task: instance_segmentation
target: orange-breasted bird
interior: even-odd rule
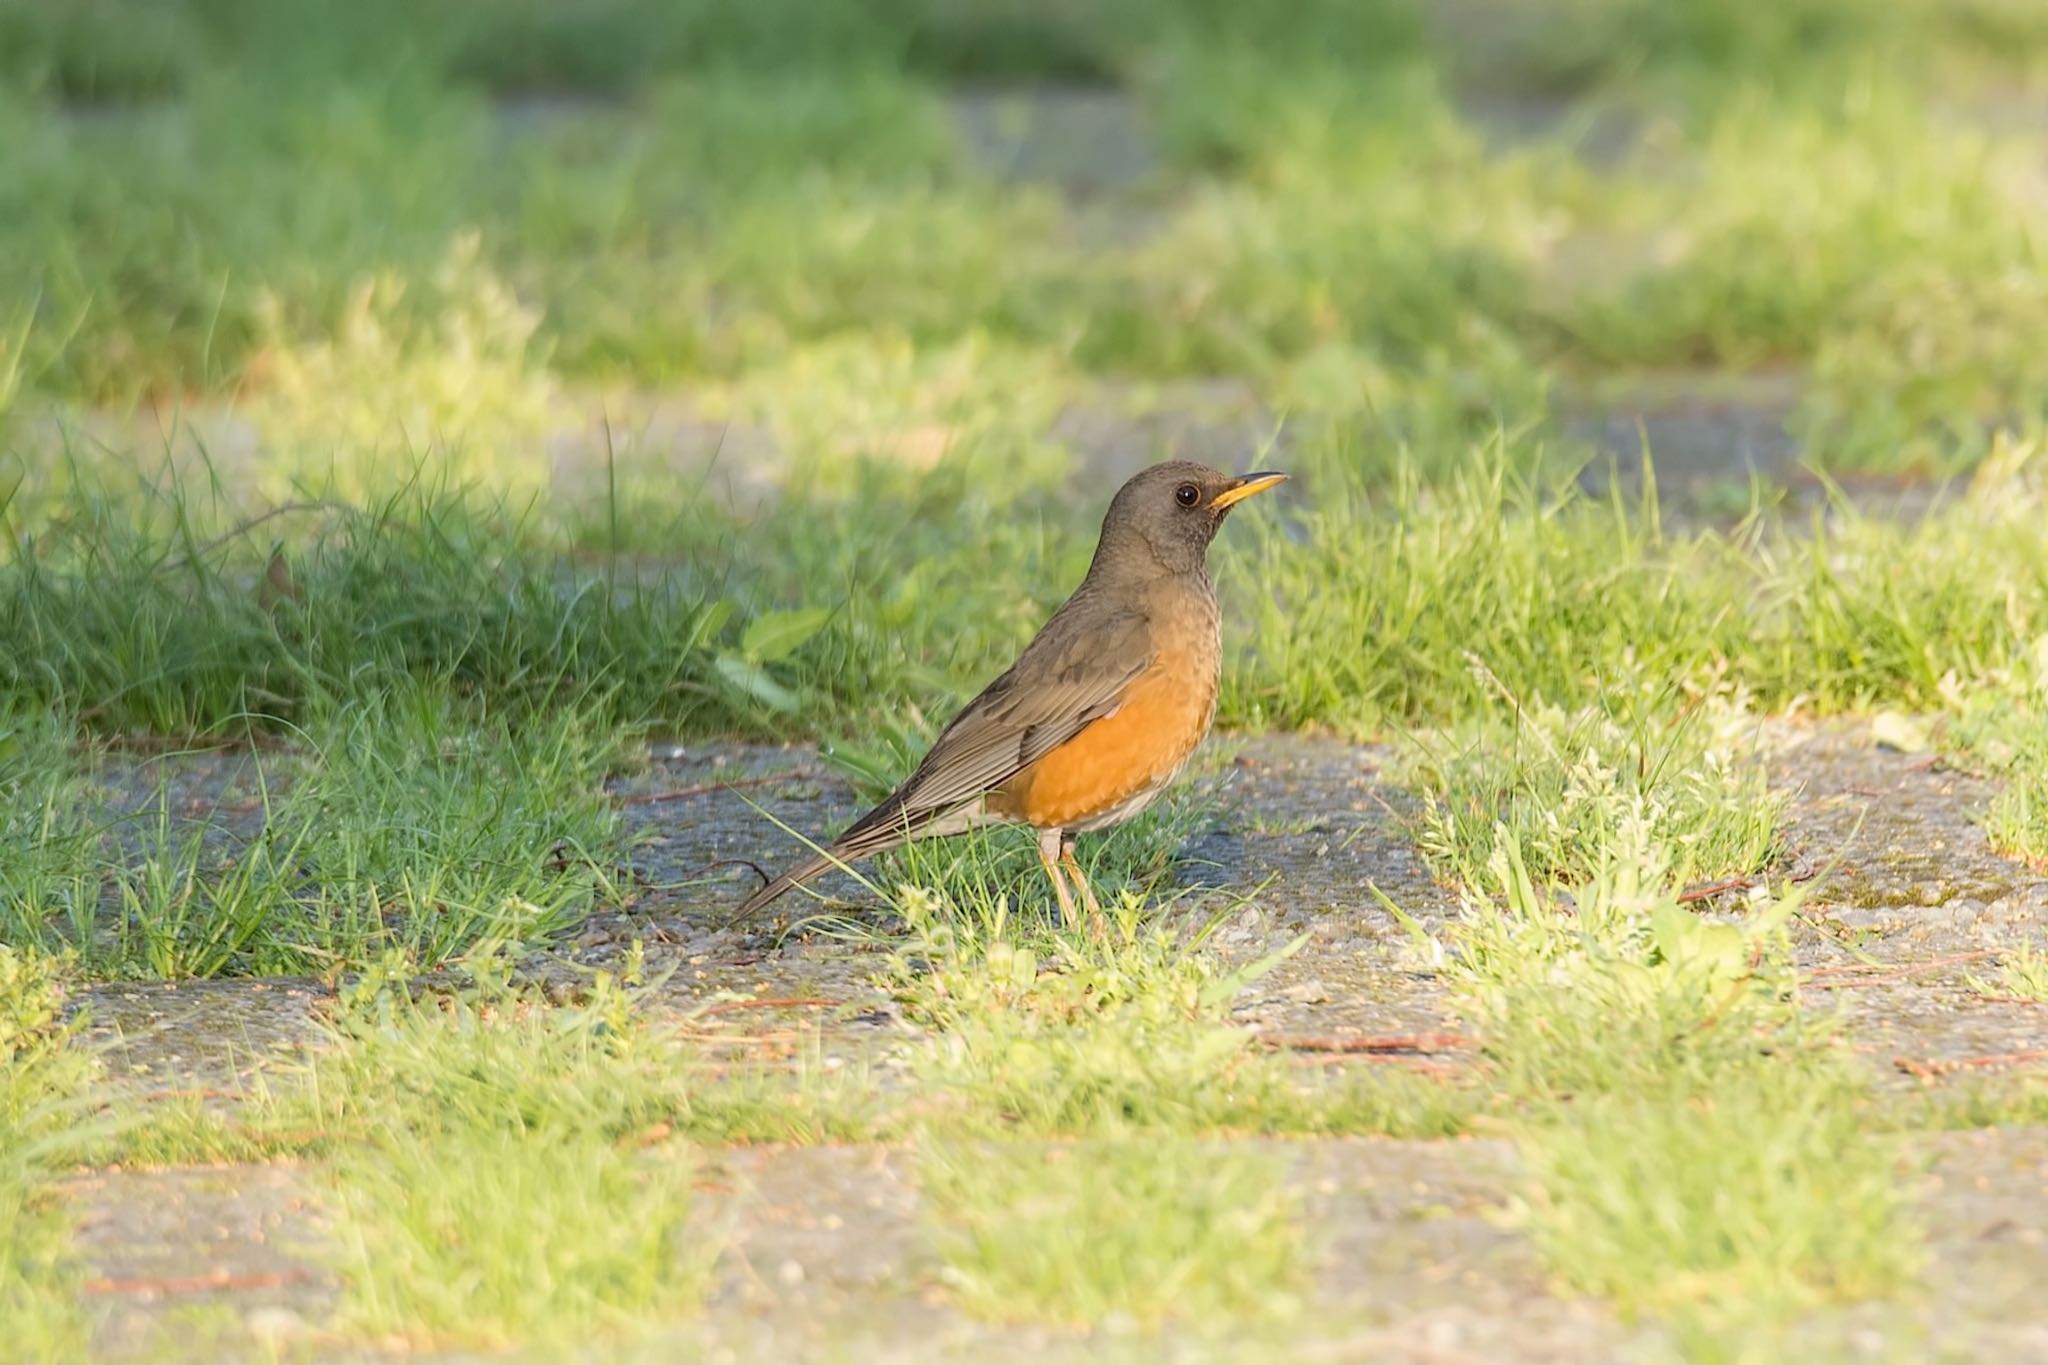
[[[1074,901],[1061,869],[1072,876],[1093,919],[1102,912],[1074,857],[1074,838],[1139,814],[1181,771],[1210,728],[1218,695],[1221,653],[1220,612],[1206,565],[1206,551],[1230,508],[1288,477],[1271,471],[1231,477],[1194,462],[1169,461],[1147,468],[1126,482],[1111,501],[1087,575],[1011,666],[955,716],[907,780],[818,854],[779,875],[746,900],[738,913],[748,914],[831,867],[890,850],[914,838],[948,836],[994,821],[1028,825],[1038,831],[1038,852],[1067,923],[1075,919]]]

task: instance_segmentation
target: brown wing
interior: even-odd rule
[[[1054,615],[1013,666],[956,714],[910,777],[881,803],[854,822],[824,853],[777,877],[740,907],[743,915],[835,864],[886,850],[954,815],[1098,719],[1113,712],[1150,657],[1150,643],[1144,614],[1128,608],[1098,615],[1096,607],[1076,612],[1077,599]]]

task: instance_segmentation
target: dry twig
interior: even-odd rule
[[[1472,1049],[1475,1045],[1472,1039],[1456,1033],[1419,1033],[1403,1035],[1309,1036],[1290,1035],[1262,1036],[1259,1040],[1262,1045],[1275,1050],[1342,1055],[1424,1055]]]
[[[1895,1057],[1895,1066],[1901,1071],[1921,1079],[1931,1079],[1959,1071],[2000,1068],[2030,1061],[2048,1059],[2048,1048],[2043,1048],[1954,1059],[1919,1060],[1905,1057]]]
[[[307,1281],[313,1279],[313,1272],[303,1268],[235,1274],[221,1268],[200,1276],[168,1277],[105,1278],[88,1280],[81,1287],[83,1293],[94,1295],[166,1295],[273,1288]]]

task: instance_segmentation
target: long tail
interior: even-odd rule
[[[765,907],[794,888],[848,859],[835,849],[816,855],[776,876],[747,899],[735,913],[734,918],[749,916]]]
[[[836,867],[899,847],[920,831],[908,825],[886,802],[852,825],[838,840],[813,856],[781,873],[749,897],[734,913],[733,919],[745,917],[765,907],[790,890]]]

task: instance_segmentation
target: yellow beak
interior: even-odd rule
[[[1277,472],[1255,472],[1240,477],[1211,500],[1210,509],[1220,512],[1241,501],[1285,481],[1290,476]]]

